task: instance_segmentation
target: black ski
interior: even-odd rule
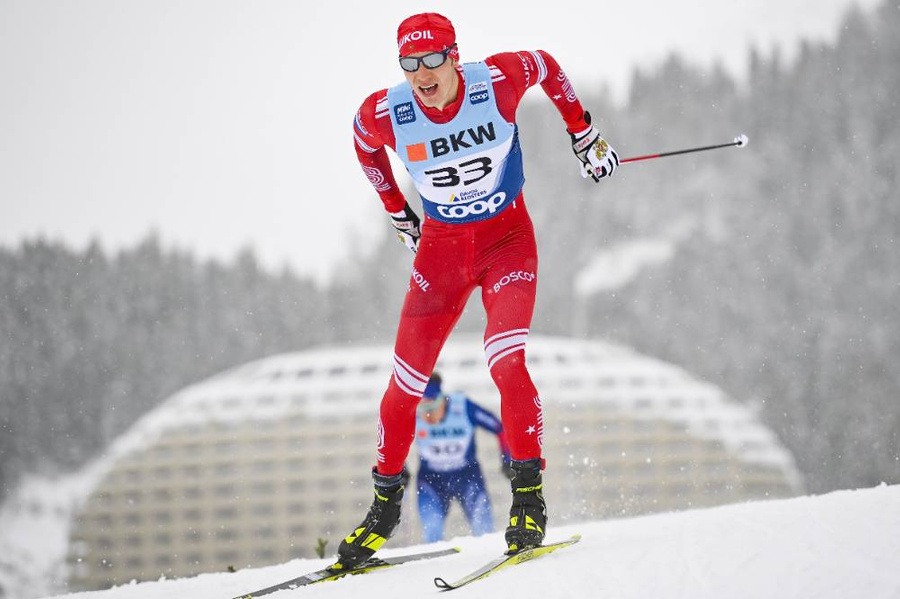
[[[435,586],[444,591],[453,590],[476,581],[481,580],[507,567],[532,560],[557,550],[577,543],[581,538],[581,534],[577,534],[564,541],[535,547],[527,549],[495,559],[453,583],[446,582],[443,578],[438,577],[434,579]]]
[[[276,585],[238,596],[232,599],[252,599],[284,590],[288,590],[317,583],[336,580],[348,575],[357,575],[383,569],[405,563],[415,561],[436,558],[459,553],[460,548],[451,548],[446,550],[415,553],[382,559],[374,557],[355,568],[347,570],[334,570],[330,568],[322,569],[281,583]]]

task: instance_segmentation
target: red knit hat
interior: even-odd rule
[[[454,44],[456,39],[455,30],[449,19],[437,13],[422,13],[408,17],[399,25],[397,33],[398,48],[400,56],[421,52],[433,52],[442,51]],[[448,54],[458,61],[459,57],[457,47]]]

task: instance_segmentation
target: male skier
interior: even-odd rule
[[[442,540],[445,520],[452,500],[458,499],[474,536],[485,534],[494,531],[490,502],[481,468],[476,456],[475,429],[479,427],[497,434],[505,472],[510,458],[501,421],[494,414],[478,405],[461,392],[445,394],[442,389],[442,380],[439,374],[432,373],[417,409],[416,444],[420,460],[417,475],[417,499],[425,542],[430,543]]]
[[[364,520],[340,543],[335,569],[351,568],[365,561],[391,536],[400,518],[404,463],[415,434],[416,408],[443,345],[459,317],[471,292],[479,286],[487,317],[484,346],[487,365],[501,396],[501,416],[512,459],[512,503],[505,535],[509,553],[540,544],[544,540],[547,517],[542,491],[542,404],[526,368],[524,352],[533,311],[537,273],[537,253],[533,228],[524,203],[522,157],[515,121],[516,108],[526,89],[539,84],[563,117],[583,177],[591,176],[595,181],[612,174],[618,163],[617,155],[592,126],[569,81],[553,57],[542,50],[495,54],[484,61],[460,65],[455,30],[448,19],[433,12],[410,16],[398,27],[399,62],[406,81],[368,96],[354,119],[355,150],[365,173],[379,195],[401,239],[416,255],[396,337],[393,375],[381,402],[376,465],[373,469],[375,498]],[[423,227],[394,180],[385,147],[390,147],[404,163],[422,199],[425,218]]]

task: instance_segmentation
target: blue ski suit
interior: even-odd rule
[[[421,417],[417,418],[415,441],[420,459],[417,480],[419,513],[425,542],[436,542],[443,538],[444,525],[452,499],[458,499],[474,536],[482,535],[494,531],[490,503],[480,465],[476,457],[475,428],[480,427],[498,435],[503,458],[508,460],[509,456],[500,419],[492,413],[479,406],[462,393],[454,393],[446,396],[446,410],[443,420],[431,425]]]

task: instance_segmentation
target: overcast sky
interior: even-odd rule
[[[365,95],[403,80],[396,62],[396,26],[406,15],[435,9],[454,20],[462,60],[477,60],[496,52],[541,48],[556,56],[578,90],[608,85],[623,94],[633,65],[653,66],[673,49],[701,66],[720,61],[738,75],[743,73],[750,44],[767,51],[778,43],[789,57],[800,39],[832,40],[851,0],[640,0],[588,2],[371,2],[345,1],[313,4],[296,0],[0,0],[0,244],[10,247],[39,234],[80,247],[96,236],[108,250],[131,246],[154,230],[167,245],[193,249],[199,256],[229,259],[242,247],[252,245],[268,266],[291,264],[298,272],[322,275],[352,247],[363,248],[390,227],[376,196],[358,167],[352,145],[351,120]],[[622,151],[647,149],[637,140],[611,140]],[[860,6],[871,9],[879,0],[858,0]],[[532,100],[542,100],[540,89],[529,91]]]

